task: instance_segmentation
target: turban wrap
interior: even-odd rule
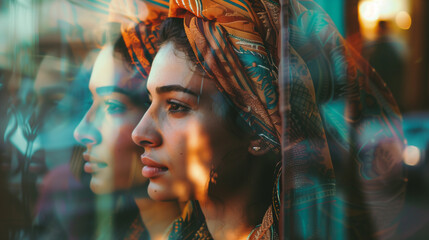
[[[234,0],[230,1],[208,0],[198,0],[196,1],[171,1],[169,17],[179,17],[184,18],[184,27],[191,46],[200,64],[207,74],[216,81],[220,90],[225,93],[234,104],[243,118],[257,135],[259,135],[269,149],[279,149],[280,145],[281,121],[279,111],[278,73],[277,40],[277,32],[276,19],[272,17],[271,13],[277,13],[278,5],[269,2]]]
[[[140,73],[143,78],[147,80],[152,62],[158,49],[157,43],[159,36],[159,30],[162,23],[167,17],[168,11],[168,1],[164,0],[152,0],[133,2],[134,4],[129,3],[129,1],[124,2],[119,0],[116,0],[116,5],[120,10],[117,10],[118,14],[114,14],[109,18],[113,21],[117,21],[121,23],[121,33],[134,65]]]

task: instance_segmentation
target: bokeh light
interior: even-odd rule
[[[366,1],[360,2],[359,7],[359,15],[362,20],[369,22],[374,22],[378,20],[380,16],[380,6],[378,2],[374,1],[368,1],[370,0]]]
[[[208,166],[210,166],[210,161],[212,154],[211,150],[209,146],[209,140],[205,134],[202,129],[201,124],[195,121],[192,125],[191,123],[188,131],[189,133],[187,140],[187,168],[188,179],[190,179],[194,186],[196,186],[194,191],[197,199],[204,199],[206,195],[206,187],[209,181],[210,177],[210,171]]]
[[[362,35],[368,40],[375,40],[378,35],[377,30],[378,22],[381,21],[392,22],[395,28],[391,31],[402,30],[408,30],[411,26],[410,5],[409,1],[405,0],[360,0],[358,6],[359,22],[361,27]]]
[[[412,22],[412,21],[411,17],[409,13],[405,11],[400,11],[396,16],[395,21],[398,27],[404,30],[406,30],[410,29]]]
[[[414,146],[408,146],[404,149],[403,156],[403,160],[405,164],[411,166],[415,166],[419,164],[421,159],[421,155],[420,150],[418,147]]]

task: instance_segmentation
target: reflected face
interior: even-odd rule
[[[33,190],[22,190],[23,178],[30,179],[27,185],[39,187],[48,171],[68,162],[72,154],[72,148],[76,143],[72,138],[74,127],[77,123],[76,118],[77,113],[72,111],[71,106],[80,101],[73,101],[67,94],[71,84],[67,76],[71,76],[75,73],[72,68],[72,66],[67,59],[44,55],[32,86],[31,80],[25,78],[20,82],[21,86],[18,93],[20,101],[16,101],[16,108],[10,108],[12,109],[5,132],[5,142],[11,143],[8,149],[8,159],[0,165],[8,172],[9,182],[13,192],[17,192],[19,196],[21,191],[31,192]],[[32,95],[36,97],[37,101],[33,101]],[[28,163],[28,172],[24,170]]]
[[[72,155],[73,147],[76,143],[73,138],[73,131],[83,114],[78,114],[73,108],[73,104],[80,103],[79,99],[75,99],[70,93],[72,87],[71,83],[75,73],[71,63],[67,59],[54,57],[48,55],[44,57],[34,83],[34,91],[37,97],[37,105],[35,108],[35,113],[41,121],[42,127],[37,138],[40,138],[40,142],[45,154],[44,159],[49,170],[53,169],[60,165],[67,164]],[[41,163],[41,161],[32,161],[31,165],[36,165]]]
[[[90,185],[92,191],[98,194],[110,193],[116,190],[124,190],[144,184],[146,180],[140,173],[142,166],[140,159],[143,149],[137,146],[132,142],[131,135],[132,131],[144,113],[143,98],[146,93],[143,82],[138,73],[125,63],[120,55],[114,52],[113,47],[108,46],[101,51],[95,63],[89,86],[93,99],[93,104],[75,130],[74,136],[81,144],[85,145],[87,149],[83,155],[85,161],[84,170],[92,175]]]
[[[147,87],[151,100],[150,106],[133,133],[133,141],[144,148],[145,152],[142,156],[142,161],[145,166],[142,171],[143,176],[149,178],[148,192],[151,198],[158,200],[174,200],[185,201],[191,199],[202,200],[207,197],[208,184],[211,178],[211,170],[214,163],[221,160],[229,152],[242,145],[241,140],[230,132],[222,116],[222,109],[226,104],[221,94],[215,85],[214,81],[206,77],[203,81],[203,75],[192,68],[191,63],[187,61],[184,54],[174,49],[173,43],[168,43],[162,46],[154,60],[148,81]]]

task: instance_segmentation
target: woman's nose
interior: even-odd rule
[[[92,122],[87,113],[76,128],[75,129],[74,133],[74,137],[79,143],[88,147],[89,146],[95,145],[100,143],[102,139],[101,140],[101,135],[100,133],[95,126],[94,120],[93,118]]]
[[[146,148],[151,148],[156,147],[162,144],[162,135],[159,129],[159,124],[156,118],[149,108],[133,131],[132,136],[133,141],[139,146]]]

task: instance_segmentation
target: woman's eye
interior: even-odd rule
[[[116,100],[106,100],[105,103],[107,112],[110,114],[118,114],[122,113],[126,111],[126,106],[122,103]]]
[[[169,100],[168,102],[167,100],[168,106],[168,112],[173,113],[185,113],[190,111],[191,109],[191,108],[183,104],[178,103],[174,101]]]

